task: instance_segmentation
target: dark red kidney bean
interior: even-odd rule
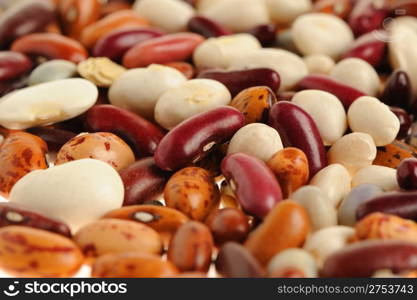
[[[49,23],[53,21],[55,17],[54,7],[49,1],[21,1],[21,3],[16,4],[11,7],[2,14],[0,16],[0,49],[7,48],[15,39],[31,33],[42,31]]]
[[[200,72],[197,77],[200,78],[212,79],[218,81],[222,83],[228,88],[231,93],[233,97],[245,89],[256,86],[267,86],[275,92],[279,89],[281,81],[278,73],[271,69],[265,68],[257,68],[255,69],[244,70],[236,71],[226,71],[208,70]]]
[[[327,165],[327,159],[324,145],[318,129],[314,121],[310,115],[298,106],[288,101],[282,101],[277,103],[271,108],[269,116],[269,125],[278,131],[283,142],[286,147],[295,147],[301,149],[306,155],[308,159],[311,178],[319,171]]]
[[[93,55],[97,57],[107,57],[115,61],[120,61],[126,52],[135,45],[150,39],[162,36],[163,34],[160,30],[152,28],[123,28],[109,33],[98,40],[93,49]]]
[[[237,153],[226,156],[223,160],[221,164],[222,173],[225,177],[235,194],[238,201],[242,206],[242,208],[250,214],[263,219],[275,205],[283,200],[281,189],[278,182],[270,169],[261,160],[243,153]]]
[[[206,17],[200,16],[195,16],[190,19],[187,25],[189,31],[200,34],[201,35],[207,38],[214,37],[216,37],[233,34],[233,33],[222,25],[213,20],[210,19]]]
[[[387,32],[383,30],[379,30],[364,35],[357,39],[353,45],[342,57],[341,59],[350,58],[359,58],[366,61],[374,67],[378,67],[382,65],[385,59],[387,50],[387,42],[389,37]]]
[[[409,132],[412,125],[412,121],[410,116],[409,115],[404,109],[397,107],[390,107],[390,110],[397,116],[400,121],[400,130],[396,138],[397,139],[402,140],[400,139],[405,139],[408,135]]]
[[[263,277],[265,272],[262,267],[253,255],[243,246],[237,243],[233,242],[229,242],[222,246],[218,254],[215,264],[217,272],[221,274],[223,277],[234,278],[258,278]]]
[[[40,213],[28,208],[18,204],[9,202],[2,202],[0,205],[0,227],[11,226],[13,225],[26,226],[44,230],[54,232],[71,238],[71,233],[70,229],[67,225],[60,221],[46,216]]]
[[[9,80],[14,79],[22,75],[28,71],[32,68],[32,63],[28,57],[23,54],[17,52],[9,51],[0,51],[0,81]]]
[[[409,190],[417,190],[417,159],[415,158],[410,158],[403,160],[397,168],[397,180],[399,185],[402,189]]]
[[[404,271],[417,269],[417,243],[395,240],[368,240],[351,244],[336,252],[331,255],[326,259],[321,273],[321,277],[371,277],[377,270],[387,269],[392,270],[395,274]]]
[[[25,75],[15,79],[3,81],[0,81],[0,97],[2,97],[7,94],[18,89],[20,89],[26,87],[28,83],[28,77],[25,73]]]
[[[155,162],[161,169],[171,171],[178,170],[190,164],[199,160],[215,145],[225,142],[231,138],[235,132],[245,125],[244,115],[235,108],[224,106],[201,113],[182,122],[168,133],[162,140],[158,146],[155,153]]]
[[[38,136],[44,140],[48,145],[48,149],[54,150],[58,150],[67,142],[71,139],[75,137],[77,134],[70,131],[51,127],[35,127],[25,130],[30,133]]]
[[[316,89],[328,92],[336,96],[342,103],[347,110],[353,102],[358,98],[366,95],[366,94],[339,81],[333,79],[325,75],[312,74],[305,77],[297,84],[297,90]]]
[[[385,19],[389,16],[389,11],[384,7],[377,7],[374,0],[362,0],[356,2],[351,13],[349,17],[348,22],[353,31],[356,36],[359,36],[367,33],[381,28]]]
[[[262,46],[266,47],[274,45],[274,44],[276,40],[276,35],[277,29],[276,25],[272,24],[262,24],[264,25],[259,25],[255,27],[248,31],[248,33],[249,33],[256,37],[258,40],[262,45]]]
[[[406,72],[402,70],[396,70],[391,74],[386,83],[383,91],[380,98],[384,103],[390,106],[396,106],[404,109],[410,112],[412,97],[412,90],[410,78]]]
[[[127,110],[111,105],[95,105],[86,114],[86,118],[85,120],[87,129],[88,129],[94,132],[111,132],[121,137],[129,144],[130,144],[137,157],[145,157],[153,154],[164,135],[162,131],[158,127],[141,117]]]
[[[357,218],[359,220],[372,213],[377,212],[383,212],[381,213],[396,215],[403,218],[410,219],[417,221],[417,191],[413,191],[411,192],[397,192],[385,193],[381,195],[368,200],[361,204],[358,208],[356,212]]]
[[[119,172],[125,187],[124,206],[140,204],[157,199],[163,193],[164,187],[170,177],[171,173],[160,170],[156,165],[153,157],[149,157],[140,160]]]

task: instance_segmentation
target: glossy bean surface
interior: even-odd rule
[[[22,75],[31,69],[32,63],[27,56],[17,52],[9,51],[0,51],[0,81],[2,81],[14,79]]]
[[[232,32],[217,22],[206,17],[202,16],[196,16],[191,18],[188,22],[187,26],[189,30],[190,31],[201,35],[207,38],[213,37],[217,37],[225,35],[229,35],[233,33]]]

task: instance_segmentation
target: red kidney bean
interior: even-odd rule
[[[17,52],[9,51],[0,51],[0,81],[9,80],[14,79],[22,75],[28,71],[32,68],[32,63],[28,57],[23,54]]]
[[[243,153],[230,154],[222,160],[221,166],[222,172],[228,182],[235,193],[237,199],[245,211],[260,218],[264,218],[275,205],[283,200],[280,186],[272,172],[263,162],[256,158]]]
[[[215,21],[203,16],[195,16],[190,19],[187,26],[189,31],[199,34],[207,38],[214,37],[216,37],[233,34],[230,30],[224,27],[220,24]]]
[[[52,20],[53,22],[55,16],[54,11],[54,6],[47,1],[23,1],[13,6],[0,15],[0,49],[4,49],[6,47],[14,40],[22,36],[32,33],[42,31]]]
[[[53,232],[69,237],[71,237],[71,233],[70,229],[67,225],[60,221],[46,216],[40,213],[15,203],[5,202],[0,204],[0,227],[10,226],[14,225],[25,226],[41,229]]]
[[[386,8],[382,7],[380,8],[376,6],[375,1],[371,0],[362,0],[356,2],[351,13],[349,17],[348,22],[353,31],[356,36],[359,36],[377,29],[381,28],[385,19],[389,16],[389,12]]]
[[[164,65],[169,67],[174,68],[181,72],[187,79],[192,79],[194,76],[195,71],[193,66],[189,63],[185,62],[168,62],[170,63],[165,63]]]
[[[262,45],[262,46],[266,47],[274,45],[274,44],[276,40],[276,35],[277,29],[276,25],[272,24],[264,24],[255,27],[248,31],[248,33],[249,33],[256,37],[258,40]]]
[[[397,139],[402,140],[400,139],[405,139],[408,135],[409,132],[412,125],[412,121],[410,116],[409,115],[404,109],[397,107],[390,107],[390,110],[397,116],[400,121],[400,130],[397,136]]]
[[[134,46],[150,39],[162,36],[163,34],[160,30],[151,28],[124,28],[114,31],[113,31],[99,39],[95,45],[93,49],[93,55],[97,57],[107,57],[115,61],[121,61],[123,56],[128,50]]]
[[[204,41],[203,37],[194,33],[174,33],[143,42],[133,47],[126,52],[123,58],[123,65],[128,68],[144,67],[153,63],[157,63],[161,64],[174,61],[184,61],[190,58],[198,45]]]
[[[222,246],[218,254],[217,258],[215,262],[216,269],[222,276],[230,278],[259,278],[264,276],[264,271],[262,267],[253,255],[243,246],[237,243],[233,242],[229,242]]]
[[[410,158],[403,160],[397,168],[397,180],[399,185],[402,189],[409,190],[417,190],[417,159],[415,158]]]
[[[201,113],[193,117],[186,120],[170,131],[162,140],[158,146],[155,153],[155,162],[161,169],[168,170],[178,170],[200,159],[216,144],[222,143],[230,139],[236,131],[240,129],[245,123],[243,114],[234,108],[225,106],[213,109],[209,111]]]
[[[39,137],[43,139],[48,145],[48,149],[53,150],[58,150],[67,142],[78,134],[66,130],[50,127],[34,127],[26,130],[26,131]]]
[[[130,205],[141,204],[147,201],[151,201],[156,199],[162,195],[165,186],[171,173],[160,170],[156,165],[153,157],[149,157],[140,160],[119,172],[125,188],[124,206]]]
[[[417,221],[417,191],[413,191],[411,192],[399,192],[385,193],[381,195],[368,200],[361,204],[358,208],[356,212],[357,218],[359,220],[372,213],[377,212],[383,212],[381,213],[396,215],[403,218],[410,219]]]
[[[236,71],[224,71],[208,70],[200,72],[197,77],[200,78],[212,79],[218,81],[222,83],[228,88],[232,95],[234,97],[244,89],[256,86],[267,86],[275,92],[279,89],[281,80],[279,74],[272,69],[264,68],[257,68],[255,69],[244,70]]]
[[[269,125],[278,131],[283,142],[286,147],[295,147],[301,149],[306,154],[309,163],[310,177],[311,178],[319,171],[327,165],[327,159],[324,145],[318,129],[314,121],[310,115],[298,106],[288,101],[281,101],[272,106],[269,116]]]
[[[392,106],[396,106],[404,109],[410,111],[412,99],[412,90],[410,78],[406,72],[402,70],[396,70],[391,74],[386,83],[383,91],[380,98],[385,104]]]
[[[127,110],[111,105],[96,105],[89,110],[86,115],[86,125],[89,130],[96,132],[111,132],[125,139],[126,142],[131,145],[137,157],[152,156],[163,136],[163,132],[158,127],[141,117]]]
[[[11,47],[12,51],[20,52],[32,56],[41,56],[50,59],[62,59],[70,61],[76,64],[88,58],[87,50],[77,41],[61,35],[52,33],[33,33],[20,38],[13,43]]]
[[[366,94],[341,82],[335,80],[325,75],[312,74],[305,77],[298,83],[298,90],[315,89],[322,90],[330,93],[336,96],[342,103],[346,109],[358,98],[366,95]]]
[[[417,269],[417,243],[394,240],[367,240],[369,241],[358,242],[347,246],[329,256],[325,262],[321,274],[322,277],[371,277],[376,271],[384,269],[389,269],[396,273],[403,271]]]

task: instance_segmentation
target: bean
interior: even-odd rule
[[[68,141],[76,136],[76,134],[72,132],[65,130],[55,128],[51,127],[35,127],[27,130],[27,132],[37,136],[44,140],[47,144],[49,149],[53,151],[57,151]]]
[[[371,166],[365,167],[361,169],[353,176],[352,181],[352,186],[354,187],[365,183],[374,184],[380,187],[386,191],[391,191],[399,189],[396,176],[396,171],[395,169],[382,166],[377,166],[373,165]]]
[[[214,179],[210,176],[209,172],[204,169],[193,167],[188,167],[177,172],[170,178],[164,189],[164,198],[167,206],[178,210],[186,215],[192,220],[203,221],[208,216],[210,212],[218,207],[219,203],[219,191]]]
[[[313,278],[318,276],[318,269],[315,261],[311,254],[304,250],[295,248],[293,249],[288,249],[281,252],[274,256],[268,264],[267,269],[269,277],[282,278]]]
[[[408,137],[412,125],[412,121],[410,116],[404,109],[396,107],[390,107],[390,110],[396,115],[400,122],[400,129],[398,134],[397,135],[396,139],[402,140]]]
[[[95,58],[91,57],[79,63],[77,67],[77,70],[80,76],[94,83],[97,87],[107,88],[111,86],[117,78],[127,71],[126,69],[118,64],[112,61],[108,57],[103,57]]]
[[[314,10],[320,12],[333,14],[343,19],[346,19],[349,15],[351,11],[353,2],[349,0],[319,0],[314,2]]]
[[[110,105],[96,105],[87,112],[86,119],[86,125],[91,131],[98,132],[111,132],[125,139],[126,142],[131,145],[133,150],[137,157],[141,157],[153,154],[162,138],[163,134],[159,128],[137,115],[127,110]]]
[[[0,268],[11,274],[21,277],[65,277],[72,276],[81,266],[83,262],[83,257],[82,253],[73,241],[61,235],[38,229],[22,226],[7,226],[0,229]]]
[[[196,47],[204,41],[203,37],[197,34],[191,33],[177,33],[151,39],[138,44],[127,51],[123,57],[123,65],[128,68],[132,68],[145,67],[153,63],[159,64],[174,61],[184,61],[191,57]]]
[[[282,195],[280,187],[273,174],[263,162],[256,158],[243,153],[235,153],[227,156],[222,162],[221,166],[223,175],[224,175],[231,186],[236,195],[237,199],[245,211],[260,218],[264,218],[273,208],[278,203],[282,201]]]
[[[294,104],[286,101],[276,103],[271,109],[269,116],[269,124],[279,132],[285,146],[291,146],[301,149],[307,156],[309,164],[310,176],[311,178],[319,171],[327,165],[327,160],[324,145],[317,127],[311,116],[301,108]]]
[[[0,165],[2,166],[0,170],[0,193],[7,196],[8,194],[17,181],[33,170],[44,169],[48,167],[45,157],[47,150],[47,144],[40,138],[31,134],[23,132],[14,132],[7,136],[2,143],[0,149]]]
[[[359,36],[377,29],[381,28],[385,19],[388,17],[389,11],[383,8],[379,8],[374,2],[369,0],[363,1],[357,1],[353,8],[351,13],[349,17],[349,24],[355,34],[355,35]]]
[[[404,143],[397,140],[391,144],[378,148],[377,156],[374,161],[374,165],[380,165],[396,169],[398,167],[402,160],[413,157],[417,157],[417,152],[416,154],[415,149]]]
[[[367,277],[371,276],[378,270],[385,269],[389,269],[396,273],[417,268],[416,258],[417,254],[417,243],[398,241],[384,241],[374,240],[355,243],[340,250],[332,255],[327,259],[321,272],[321,276],[326,277]]]
[[[403,160],[400,164],[397,169],[396,178],[398,181],[399,186],[403,189],[408,190],[416,190],[417,188],[417,159],[413,158],[409,158],[404,160]]]
[[[52,81],[70,78],[75,76],[77,73],[77,66],[73,63],[69,61],[64,60],[54,59],[41,64],[34,69],[31,73],[28,80],[29,85],[34,85]]]
[[[244,118],[242,114],[235,109],[230,107],[220,107],[197,115],[188,119],[169,132],[162,140],[155,153],[155,162],[161,169],[168,170],[177,170],[199,160],[205,153],[211,149],[213,145],[225,142],[230,139],[237,130],[243,126],[244,122]]]
[[[234,97],[244,90],[248,88],[260,86],[264,86],[268,87],[273,91],[277,91],[280,86],[280,78],[279,74],[275,71],[271,69],[265,68],[258,68],[254,69],[245,70],[237,71],[219,71],[207,70],[199,73],[197,77],[211,79],[219,81],[225,85],[229,90],[233,97]]]
[[[175,69],[182,73],[188,80],[190,80],[194,78],[195,72],[193,65],[189,64],[191,63],[183,62],[179,62],[181,61],[177,62],[169,62],[164,64],[164,65]]]
[[[32,63],[27,56],[17,52],[7,51],[0,51],[0,81],[2,81],[14,79],[22,75],[31,69]]]
[[[26,75],[24,75],[20,77],[12,80],[4,81],[0,82],[0,97],[2,97],[14,91],[27,87],[28,79]]]
[[[276,38],[277,27],[273,24],[262,24],[264,25],[260,25],[256,26],[248,31],[248,32],[256,37],[262,45],[262,46],[266,47],[274,45]]]
[[[217,258],[215,263],[217,272],[223,276],[227,278],[259,278],[264,276],[264,271],[262,267],[252,254],[243,246],[237,243],[233,242],[228,242],[220,248]]]
[[[388,105],[393,106],[397,106],[406,110],[410,111],[412,102],[412,90],[410,78],[406,72],[401,70],[396,70],[391,74],[386,83],[384,89],[380,98],[382,102]]]
[[[207,38],[213,37],[217,37],[226,35],[230,35],[233,33],[232,32],[217,22],[203,16],[195,16],[190,19],[189,20],[187,26],[189,31],[199,34]]]
[[[329,56],[321,54],[312,54],[304,57],[303,59],[308,69],[310,74],[317,74],[328,75],[334,67],[335,65],[335,61]]]
[[[271,15],[272,19],[279,24],[286,25],[290,24],[299,16],[305,13],[308,13],[312,8],[312,1],[308,0],[299,0],[295,6],[294,2],[290,0],[286,0],[282,1],[267,0],[266,3]]]
[[[300,247],[304,242],[310,229],[310,224],[307,213],[303,207],[296,203],[291,201],[284,201],[273,208],[264,221],[256,230],[251,233],[245,243],[245,247],[251,252],[260,263],[264,266],[268,263],[273,256],[282,251],[289,248]]]
[[[181,272],[190,271],[207,272],[210,267],[213,244],[213,238],[208,228],[204,224],[194,221],[190,221],[179,228],[171,240],[168,250],[168,259],[176,265]]]

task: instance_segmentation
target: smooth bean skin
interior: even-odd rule
[[[309,164],[310,178],[313,176],[327,165],[327,159],[324,145],[318,129],[312,117],[302,109],[293,103],[285,101],[282,101],[275,104],[271,109],[269,115],[269,125],[278,131],[282,139],[285,146],[290,147],[288,146],[299,148],[306,154]]]
[[[70,228],[64,223],[56,219],[50,218],[50,217],[31,209],[29,209],[24,206],[9,202],[0,203],[0,227],[12,226],[13,225],[25,226],[44,230],[56,233],[71,238],[71,233]]]
[[[406,72],[402,70],[396,70],[391,74],[386,83],[383,91],[380,97],[381,101],[388,105],[392,106],[396,106],[404,109],[410,111],[412,102],[412,91],[410,78]]]
[[[400,164],[397,169],[397,180],[399,185],[402,189],[409,190],[416,190],[417,188],[417,159],[415,158],[410,158],[403,160]]]
[[[228,242],[220,248],[218,255],[215,262],[216,269],[223,277],[230,278],[258,278],[263,277],[265,272],[263,268],[251,253],[243,246],[235,242]]]
[[[190,221],[179,228],[171,240],[168,250],[168,259],[172,262],[183,272],[194,271],[207,272],[210,266],[213,244],[213,239],[209,229],[204,224],[194,221]]]
[[[9,51],[0,51],[0,81],[2,81],[14,79],[22,75],[31,69],[32,63],[28,57],[23,54],[17,52]]]
[[[224,158],[221,164],[222,173],[231,186],[235,193],[237,199],[245,211],[259,218],[264,218],[273,208],[277,204],[283,200],[280,186],[271,170],[260,160],[252,156],[242,153],[231,154]]]
[[[137,161],[120,172],[121,177],[125,188],[124,206],[139,204],[159,198],[162,194],[166,183],[171,173],[160,170],[156,165],[153,157],[149,157]]]
[[[0,229],[0,268],[11,274],[21,277],[67,277],[71,276],[81,267],[84,258],[81,251],[73,241],[61,235],[38,229],[22,226],[7,226]]]
[[[190,58],[195,50],[204,40],[203,36],[193,33],[176,33],[167,35],[142,42],[133,47],[126,52],[123,58],[123,65],[128,68],[132,68],[145,67],[153,63],[157,64],[161,64],[174,61],[184,61]]]
[[[327,258],[320,275],[327,278],[342,277],[370,277],[378,270],[385,269],[389,269],[396,273],[417,268],[417,243],[400,241],[389,241],[371,240],[352,244],[334,253]]]
[[[359,36],[372,31],[379,29],[382,25],[384,20],[388,17],[389,11],[383,8],[378,8],[372,0],[364,0],[360,1],[357,1],[353,8],[348,20],[349,24],[356,36]]]
[[[409,145],[397,140],[391,144],[378,148],[377,155],[373,163],[373,164],[378,165],[389,167],[396,169],[401,162],[406,158],[417,157],[417,153],[414,148],[409,146]]]
[[[204,71],[199,73],[197,77],[216,80],[224,84],[229,90],[233,97],[242,91],[248,88],[259,86],[265,86],[269,87],[272,91],[276,91],[279,89],[281,81],[279,74],[275,71],[271,69],[267,68],[257,68],[255,69],[244,70],[236,71],[216,71],[210,70]]]
[[[187,26],[189,31],[199,34],[207,38],[213,37],[217,37],[225,35],[231,35],[232,33],[233,32],[226,28],[222,25],[215,21],[209,18],[202,16],[193,16],[188,22]]]
[[[262,24],[264,25],[259,25],[255,27],[248,31],[248,33],[249,33],[256,37],[259,41],[264,47],[272,46],[275,42],[276,38],[277,27],[273,24]]]
[[[129,49],[138,44],[147,40],[162,36],[164,34],[157,29],[151,28],[123,28],[118,30],[112,31],[108,34],[99,39],[95,45],[92,51],[93,55],[97,57],[107,57],[115,61],[121,61],[124,55]]]
[[[169,132],[162,140],[158,146],[155,153],[155,162],[162,170],[177,170],[201,159],[204,154],[211,149],[213,145],[222,143],[230,139],[234,134],[238,130],[244,125],[244,115],[237,110],[231,107],[219,107],[206,112],[201,113],[190,118],[182,122]]]
[[[20,52],[30,56],[41,56],[50,59],[60,59],[67,60],[76,64],[88,58],[87,50],[77,41],[61,35],[52,33],[34,33],[22,37],[18,39],[12,44],[11,49],[13,51]]]
[[[112,132],[125,140],[132,148],[137,157],[142,157],[152,155],[156,149],[163,136],[162,130],[143,118],[127,110],[111,105],[96,105],[89,110],[86,114],[86,127],[90,130],[96,132]]]
[[[27,132],[37,136],[44,140],[47,144],[49,149],[57,151],[68,141],[76,136],[76,134],[72,132],[67,130],[50,127],[34,127],[27,130]]]
[[[404,139],[408,136],[410,129],[412,125],[412,121],[410,116],[404,109],[397,107],[390,107],[390,109],[397,117],[400,121],[400,128],[399,133],[398,133],[396,138],[400,140]]]

